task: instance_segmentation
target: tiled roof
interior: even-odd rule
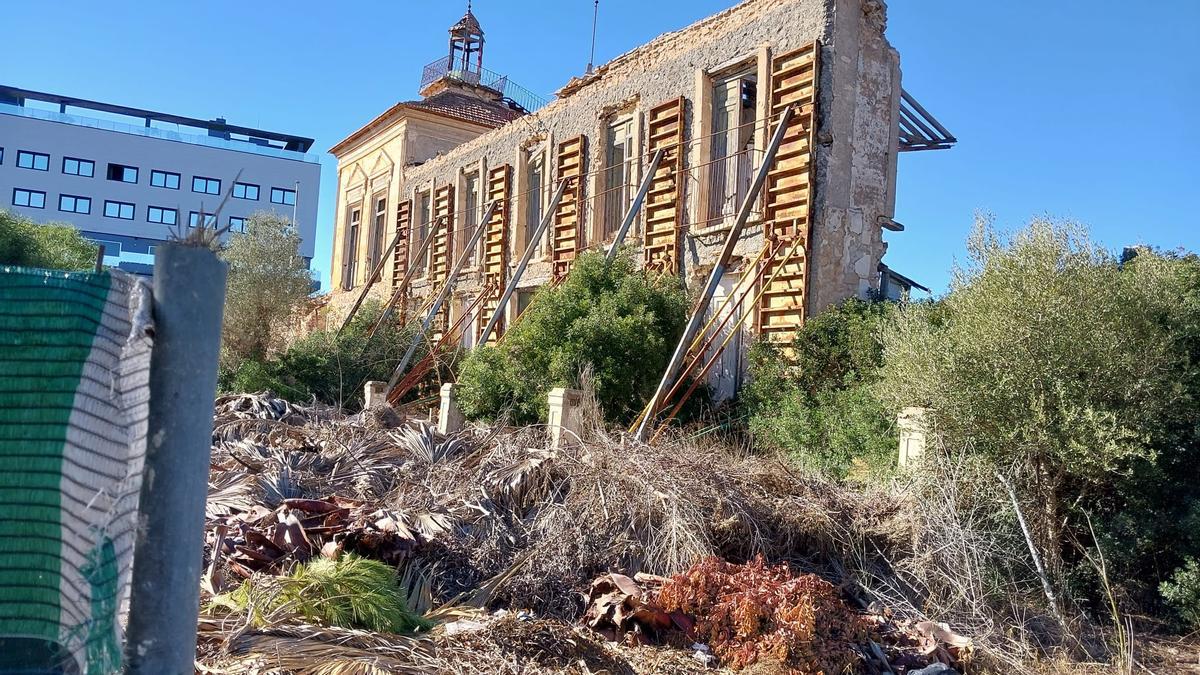
[[[450,29],[451,32],[460,31],[465,31],[473,33],[482,34],[482,29],[475,15],[468,9],[465,15],[455,24]]]
[[[496,128],[525,114],[500,101],[491,101],[449,90],[444,90],[427,98],[403,103],[404,107],[425,111]]]

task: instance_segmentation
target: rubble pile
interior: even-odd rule
[[[902,546],[906,536],[901,507],[878,494],[845,495],[827,484],[793,475],[783,462],[737,455],[728,448],[685,441],[631,449],[597,431],[589,441],[555,451],[540,429],[477,428],[447,439],[424,423],[402,421],[391,411],[375,409],[348,416],[327,408],[298,406],[265,394],[225,396],[217,401],[207,517],[205,596],[200,635],[200,667],[211,672],[317,673],[698,672],[704,671],[909,673],[938,662],[955,665],[969,656],[969,644],[942,626],[926,627],[867,608],[871,599],[853,584],[837,587],[815,574],[794,574],[796,564],[810,570],[848,535],[884,549]],[[358,625],[325,625],[308,615],[277,606],[266,621],[254,607],[219,601],[236,589],[267,589],[308,564],[348,557],[391,565],[412,613],[426,617],[434,628],[405,635],[371,632]]]

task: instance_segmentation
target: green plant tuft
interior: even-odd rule
[[[381,562],[347,554],[335,560],[320,558],[299,566],[287,577],[257,576],[244,582],[238,589],[217,597],[213,603],[241,612],[249,612],[253,622],[259,626],[288,618],[299,618],[316,623],[347,628],[359,628],[378,632],[403,633],[430,629],[434,624],[411,609],[393,568]]]

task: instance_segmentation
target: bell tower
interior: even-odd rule
[[[499,100],[507,83],[506,78],[483,70],[482,64],[484,40],[484,34],[468,0],[466,13],[449,30],[449,44],[448,55],[425,67],[422,79],[420,92],[423,97],[428,98],[448,89],[490,100]]]
[[[466,14],[449,29],[449,43],[448,70],[467,82],[473,84],[478,84],[481,76],[484,39],[484,34],[478,21],[471,9],[471,2],[468,0]]]

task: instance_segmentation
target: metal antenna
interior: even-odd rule
[[[590,55],[585,74],[591,74],[593,70],[595,45],[596,30],[598,15],[598,8],[599,0],[594,0],[594,7],[593,26]]]

